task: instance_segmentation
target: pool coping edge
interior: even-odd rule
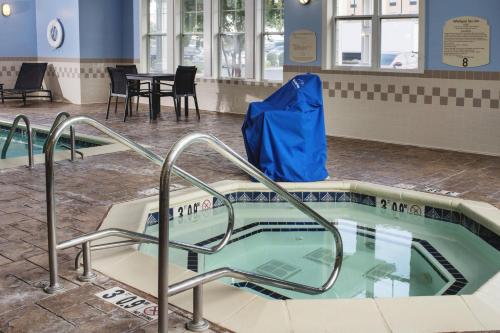
[[[454,210],[473,215],[477,222],[490,228],[495,234],[500,234],[500,210],[486,203],[403,189],[357,181],[325,181],[316,183],[280,183],[287,189],[292,191],[328,188],[329,190],[354,191],[366,194],[383,195],[394,200],[431,203],[437,207]],[[157,259],[136,251],[137,246],[130,246],[128,252],[121,249],[93,254],[95,269],[115,279],[157,297]],[[242,310],[258,298],[267,302],[281,302],[289,314],[288,304],[296,300],[266,300],[248,292],[216,281],[205,287],[205,318],[222,326],[241,332],[242,328],[237,325],[235,318],[249,316]],[[158,206],[158,196],[114,204],[99,229],[119,227],[139,232],[143,232],[148,212]],[[485,313],[480,314],[467,304],[463,296],[427,296],[423,297],[406,297],[380,301],[376,298],[373,301],[378,310],[363,320],[379,325],[381,320],[386,324],[388,333],[393,329],[391,324],[377,303],[409,302],[405,299],[440,298],[446,297],[452,305],[460,308],[468,318],[468,326],[457,327],[462,330],[470,330],[500,328],[500,319],[487,317],[497,326],[492,327],[488,321],[480,320]],[[500,300],[493,296],[500,294],[500,271],[475,292],[467,297],[473,297],[490,309],[500,308]],[[262,184],[242,181],[222,181],[211,185],[222,193],[240,189],[251,190],[268,190]],[[171,198],[171,207],[180,204],[208,196],[200,190],[191,188],[175,191]],[[171,303],[188,311],[192,309],[191,293],[187,292],[170,298]],[[172,274],[170,283],[197,274],[174,264],[168,264]],[[221,293],[239,299],[242,306],[236,308],[232,301],[229,306],[219,299],[214,302],[213,296]],[[257,309],[259,319],[254,325],[272,325],[273,315],[262,313]],[[428,305],[419,315],[425,317],[429,326],[436,313],[436,309]],[[136,274],[133,270],[124,275],[123,269],[119,269],[115,264],[127,259],[127,267],[141,268]],[[451,323],[443,328],[442,323],[436,322],[440,330],[455,330],[458,328]],[[289,315],[288,323],[280,323],[285,327],[294,327]],[[254,327],[243,331],[254,332]],[[340,300],[327,300],[332,303]],[[274,304],[269,307],[282,307]],[[124,217],[128,221],[124,226]],[[313,303],[318,300],[306,300]],[[411,300],[409,307],[413,306]]]

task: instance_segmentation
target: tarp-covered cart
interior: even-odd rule
[[[250,104],[242,129],[244,140],[249,162],[258,168],[275,181],[300,182],[318,181],[326,179],[328,175],[326,164],[327,157],[322,94],[322,83],[318,75],[304,74],[295,77],[268,98],[261,102],[254,102]]]

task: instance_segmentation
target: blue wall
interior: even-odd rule
[[[500,0],[426,0],[426,69],[441,70],[463,70],[462,68],[449,66],[442,63],[442,33],[445,22],[452,17],[463,16],[479,16],[487,19],[490,25],[491,50],[490,59],[490,64],[485,66],[472,68],[472,70],[491,71],[500,71]],[[303,29],[308,29],[316,32],[318,41],[318,58],[316,62],[301,65],[319,66],[321,63],[321,58],[322,0],[312,0],[310,5],[304,6],[300,5],[297,0],[285,0],[285,37],[287,41],[292,31]],[[288,41],[285,44],[285,64],[290,65],[300,65],[289,60]]]
[[[303,63],[296,63],[289,60],[289,45],[288,41],[292,32],[297,30],[304,29],[310,30],[316,33],[317,59],[315,62],[307,63],[307,65],[314,66],[321,66],[322,32],[322,0],[312,0],[309,5],[302,5],[296,0],[284,0],[284,6],[285,47],[285,65],[306,65]]]
[[[7,18],[0,15],[0,57],[37,57],[86,58],[105,58],[138,59],[140,55],[140,45],[139,0],[11,0],[13,14]],[[467,15],[485,17],[491,26],[491,47],[490,64],[473,70],[500,71],[500,0],[426,0],[426,69],[445,69],[462,70],[442,63],[442,30],[445,22],[452,17]],[[322,0],[312,0],[308,6],[300,5],[297,0],[285,0],[285,37],[287,41],[291,32],[301,29],[313,30],[317,36],[317,61],[306,64],[319,67],[321,60]],[[57,17],[62,21],[65,31],[65,39],[62,47],[55,50],[50,47],[46,40],[46,28],[49,21]],[[285,64],[298,65],[288,59],[288,43],[285,43]]]
[[[140,28],[140,0],[123,0],[123,21],[122,44],[123,42],[122,53],[123,57],[129,59],[140,59],[140,43],[141,39]]]
[[[36,0],[36,16],[38,57],[45,57],[68,58],[80,58],[80,37],[79,12],[79,5],[78,0]],[[59,49],[54,49],[49,46],[46,36],[46,31],[48,23],[55,18],[60,19],[64,29],[64,40],[62,45]]]
[[[484,66],[471,68],[476,71],[500,71],[500,0],[427,0],[427,15],[426,20],[427,24],[426,31],[426,60],[427,58],[426,66],[428,69],[449,70],[463,70],[462,68],[454,67],[442,63],[442,34],[444,25],[446,21],[454,17],[463,16],[478,16],[487,19],[490,26],[490,37],[491,41],[490,50],[490,64]]]
[[[12,5],[12,15],[8,17],[0,16],[0,57],[27,57],[89,59],[128,59],[139,58],[140,39],[139,12],[140,0],[13,0],[8,2]],[[59,49],[52,49],[48,44],[46,36],[47,24],[54,18],[60,19],[64,28],[65,36],[63,44]]]
[[[134,25],[133,0],[80,0],[79,12],[80,16],[80,51],[81,58],[105,58],[117,59],[121,58],[130,59],[134,58]]]
[[[37,57],[36,20],[36,0],[18,0],[16,1],[9,1],[12,9],[12,15],[9,17],[0,16],[0,57]]]

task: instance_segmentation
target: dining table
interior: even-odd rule
[[[160,82],[163,81],[174,81],[175,77],[175,74],[169,73],[137,73],[135,74],[126,74],[127,80],[132,80],[147,81],[151,82],[151,91],[152,95],[151,100],[152,114],[153,120],[156,120],[160,111],[161,107],[160,100],[160,89],[161,91]]]

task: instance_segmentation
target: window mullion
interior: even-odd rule
[[[257,54],[255,42],[256,38],[255,34],[256,24],[255,17],[256,19],[256,14],[255,10],[256,2],[255,0],[245,0],[245,30],[246,28],[245,37],[245,78],[249,79],[253,79],[256,77],[255,72],[255,62]]]
[[[174,5],[173,1],[167,1],[167,10],[166,8],[167,16],[167,37],[166,35],[167,42],[167,46],[166,50],[167,54],[167,72],[174,72],[175,60],[176,57],[174,53],[175,47],[175,33],[174,16],[175,18],[174,11]]]
[[[213,54],[211,53],[213,48],[212,37],[212,0],[203,0],[203,42],[204,52],[203,51],[204,58],[204,66],[203,77],[213,77],[213,63],[212,58]]]
[[[173,57],[172,72],[175,71],[178,65],[182,65],[183,59],[182,39],[183,25],[183,15],[182,0],[173,1],[173,9],[172,14],[167,21],[172,20],[173,32],[173,47],[172,53]]]
[[[212,3],[213,8],[212,9],[212,37],[211,35],[212,43],[212,70],[213,68],[212,76],[217,78],[221,77],[221,70],[220,66],[221,62],[220,60],[221,50],[221,41],[220,34],[222,30],[221,27],[221,17],[222,7],[219,0],[213,0]]]
[[[265,34],[265,7],[264,0],[255,0],[255,35],[254,72],[254,78],[259,81],[263,79],[265,60],[264,50]]]
[[[381,14],[380,7],[380,0],[373,0],[373,7],[372,30],[372,39],[371,52],[372,50],[371,57],[371,69],[380,69],[380,53],[381,45],[380,14]]]

